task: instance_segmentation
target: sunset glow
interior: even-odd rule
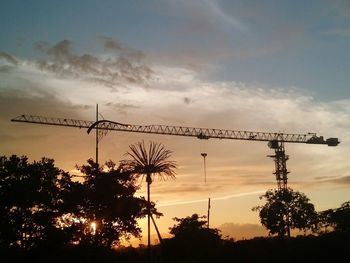
[[[227,0],[153,1],[21,1],[6,1],[0,11],[2,30],[0,38],[0,121],[1,155],[27,155],[31,161],[44,157],[54,158],[56,166],[74,175],[81,175],[75,166],[84,165],[89,158],[95,159],[95,133],[89,134],[83,129],[10,122],[12,118],[24,114],[95,121],[97,104],[104,119],[132,125],[165,125],[278,133],[314,133],[325,138],[336,137],[342,142],[336,147],[298,143],[286,143],[288,178],[288,186],[307,195],[318,211],[339,207],[344,202],[350,200],[350,132],[350,97],[349,80],[350,58],[350,7],[347,1],[283,1],[277,5],[272,1],[231,1]],[[169,227],[174,225],[173,217],[184,217],[194,214],[207,215],[207,198],[211,198],[211,226],[217,228],[224,226],[226,232],[238,239],[267,234],[260,224],[258,214],[251,209],[262,202],[259,197],[269,189],[276,188],[275,165],[273,158],[266,157],[275,153],[264,141],[218,139],[200,140],[193,137],[110,131],[99,142],[99,164],[111,160],[117,163],[125,158],[129,145],[143,140],[161,142],[172,152],[171,159],[177,162],[176,179],[162,180],[155,179],[152,183],[151,199],[163,216],[155,220],[162,235],[169,236]],[[140,178],[137,196],[146,197],[146,182]],[[206,181],[204,181],[202,152],[206,153]],[[139,224],[146,238],[146,220],[140,220]],[[90,228],[94,235],[99,225],[91,221]]]
[[[96,222],[93,222],[90,224],[91,228],[91,234],[94,235],[96,234],[97,225]]]

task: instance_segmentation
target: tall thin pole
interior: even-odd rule
[[[210,213],[210,207],[211,209],[210,201],[210,197],[208,200],[208,205],[207,220],[207,228],[209,228]]]
[[[96,161],[97,166],[99,166],[98,163],[98,145],[99,141],[98,134],[98,125],[96,125],[96,154],[95,152],[96,156],[95,159],[96,157],[95,163]],[[96,104],[96,123],[98,120],[98,104]]]

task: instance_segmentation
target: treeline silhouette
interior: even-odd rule
[[[346,202],[338,208],[322,211],[317,213],[305,195],[288,188],[285,193],[269,190],[261,197],[267,200],[266,205],[254,208],[259,214],[261,222],[269,231],[271,236],[237,241],[228,237],[223,237],[218,229],[207,228],[205,217],[194,214],[184,218],[174,218],[174,226],[169,229],[172,238],[164,239],[160,244],[152,246],[150,258],[147,247],[125,247],[120,244],[120,238],[141,237],[141,230],[137,223],[139,219],[147,217],[149,211],[156,216],[163,216],[157,210],[153,202],[148,203],[145,198],[134,196],[139,187],[137,177],[128,162],[122,161],[117,164],[111,161],[99,166],[90,158],[86,164],[77,167],[81,173],[79,179],[55,166],[53,159],[43,158],[38,161],[29,162],[27,156],[0,156],[0,262],[91,262],[267,262],[322,262],[342,257],[348,258],[348,249],[350,238],[350,202]],[[312,233],[294,237],[288,237],[288,231],[295,228]]]

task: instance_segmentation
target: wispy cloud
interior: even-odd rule
[[[300,133],[315,132],[326,137],[339,137],[343,142],[335,149],[323,146],[288,145],[287,153],[292,155],[287,167],[291,170],[289,183],[306,183],[316,176],[332,175],[334,180],[348,169],[347,164],[338,161],[349,153],[348,136],[350,110],[349,101],[325,102],[314,101],[312,97],[293,87],[268,87],[259,83],[249,84],[240,82],[204,81],[199,78],[197,72],[185,68],[156,65],[152,67],[152,78],[148,79],[149,88],[145,89],[143,83],[131,84],[116,90],[108,89],[102,82],[95,82],[89,79],[93,71],[80,65],[68,42],[60,45],[47,48],[45,54],[52,56],[51,60],[65,70],[64,65],[68,63],[70,72],[79,72],[78,79],[67,77],[62,78],[49,70],[40,70],[33,61],[15,58],[18,64],[12,67],[10,71],[1,73],[0,96],[2,112],[1,119],[3,123],[20,114],[26,113],[85,119],[93,119],[93,108],[98,102],[104,118],[133,124],[158,124],[242,130]],[[131,143],[141,139],[153,138],[164,142],[174,153],[174,159],[178,161],[180,166],[178,179],[172,182],[156,183],[152,185],[155,200],[174,200],[177,193],[181,193],[182,198],[174,203],[203,202],[202,195],[220,198],[233,198],[240,195],[232,192],[232,186],[239,187],[242,193],[253,193],[259,189],[267,189],[274,186],[273,161],[265,156],[272,153],[265,143],[232,141],[216,141],[211,139],[208,143],[207,174],[208,186],[203,185],[203,163],[200,154],[199,142],[191,138],[174,138],[133,134],[118,133],[117,139],[111,135],[103,141],[103,154],[100,159],[112,159],[116,162]],[[77,163],[83,163],[91,152],[86,145],[79,144],[79,152],[85,152],[82,156],[73,152],[68,156],[62,145],[62,141],[57,140],[57,158],[70,159]],[[8,124],[0,136],[22,135],[16,126]],[[117,52],[125,49],[119,43],[108,40],[106,45]],[[44,154],[54,148],[46,149],[44,144],[36,150]],[[70,137],[77,144],[87,137]],[[11,149],[14,137],[4,144],[7,149]],[[27,144],[33,147],[37,138]],[[101,61],[96,55],[90,55]],[[105,56],[104,61],[109,61]]]
[[[12,55],[9,54],[5,52],[0,52],[0,61],[8,63],[8,64],[16,66],[18,63],[17,59]],[[0,66],[2,66],[1,64],[5,65],[3,64],[5,63],[1,63]]]
[[[336,28],[334,29],[330,29],[325,31],[324,34],[327,35],[333,36],[346,37],[350,37],[350,28]]]
[[[103,104],[103,106],[107,107],[113,110],[114,110],[120,114],[125,115],[130,110],[136,109],[140,108],[136,105],[126,103],[112,102],[107,102]]]
[[[348,175],[346,176],[337,176],[333,177],[331,176],[317,177],[314,179],[318,180],[318,183],[332,183],[340,185],[345,185],[343,186],[350,185],[350,176]]]
[[[109,37],[103,37],[101,36],[100,38],[103,42],[104,47],[108,50],[111,50],[115,52],[119,56],[126,57],[133,61],[137,62],[138,63],[142,63],[142,62],[146,57],[145,53],[143,51],[134,49],[129,47],[127,47],[118,41],[113,39]]]
[[[108,58],[99,57],[95,55],[86,53],[84,54],[79,54],[74,51],[73,44],[70,40],[63,40],[52,46],[44,42],[40,42],[35,45],[37,49],[48,56],[45,58],[34,62],[39,69],[51,72],[60,77],[73,78],[78,78],[103,84],[116,89],[120,85],[134,84],[145,85],[147,81],[152,75],[152,71],[150,67],[144,63],[143,59],[145,58],[143,52],[122,46],[121,44],[111,38],[101,37],[104,48],[113,52],[106,57]]]
[[[208,5],[209,9],[212,13],[214,17],[219,19],[223,22],[226,23],[233,28],[241,31],[246,32],[248,31],[248,27],[246,25],[236,18],[231,14],[227,14],[220,6],[218,1],[214,0],[205,0],[206,5]]]
[[[208,202],[208,199],[198,199],[196,200],[187,200],[175,201],[161,202],[157,203],[157,207],[174,206],[192,204],[197,203]],[[267,191],[265,190],[259,190],[257,191],[247,192],[239,193],[228,195],[211,198],[212,201],[222,200],[226,200],[238,197],[246,196],[251,195],[261,194]]]

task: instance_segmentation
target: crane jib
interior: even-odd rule
[[[142,133],[157,134],[181,136],[195,137],[199,139],[208,139],[212,138],[217,139],[230,139],[239,140],[262,141],[275,141],[289,143],[324,144],[330,146],[336,146],[340,143],[338,138],[329,138],[324,140],[323,136],[318,136],[314,133],[300,134],[294,134],[270,132],[242,131],[218,129],[188,127],[164,125],[139,125],[125,124],[113,121],[105,120],[100,120],[95,122],[91,121],[62,118],[47,117],[31,115],[21,115],[10,120],[16,122],[25,122],[29,123],[59,126],[86,128],[88,133],[93,129],[113,131],[120,131]]]

